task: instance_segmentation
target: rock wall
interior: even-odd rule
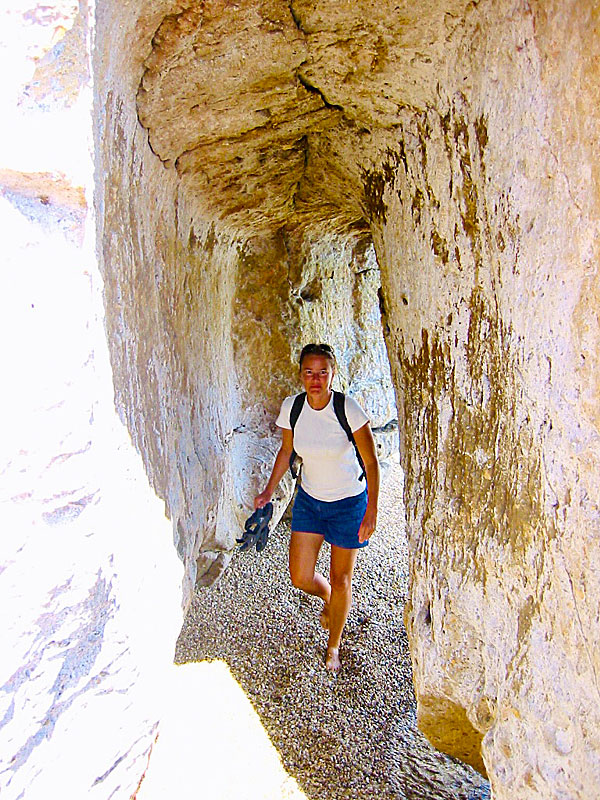
[[[49,797],[81,798],[132,797],[144,773],[162,714],[159,690],[166,679],[182,617],[180,584],[183,570],[171,545],[169,527],[160,503],[151,491],[140,460],[115,413],[103,317],[101,281],[96,261],[93,216],[92,100],[89,63],[91,10],[86,3],[59,2],[37,5],[16,0],[0,10],[3,123],[0,130],[0,222],[4,237],[0,324],[3,344],[2,433],[0,451],[2,534],[0,541],[0,601],[2,624],[0,659],[0,794],[7,799]]]
[[[24,531],[25,544],[7,544],[2,575],[7,599],[21,591],[24,627],[12,627],[4,668],[7,797],[51,786],[63,753],[118,717],[124,724],[76,762],[78,794],[131,794],[141,775],[159,716],[148,697],[177,627],[181,573],[170,559],[176,549],[183,564],[183,604],[196,584],[215,580],[227,564],[234,537],[278,447],[273,422],[280,398],[296,389],[296,354],[307,339],[330,338],[341,354],[340,382],[360,395],[379,427],[395,417],[391,379],[397,400],[411,550],[411,599],[406,609],[421,727],[437,746],[488,772],[495,798],[587,797],[599,794],[597,560],[598,360],[597,271],[598,13],[593,0],[442,2],[427,6],[406,2],[210,2],[101,0],[95,7],[17,5],[6,11],[6,43],[43,29],[22,69],[7,62],[5,89],[15,122],[4,126],[5,151],[20,154],[1,171],[3,211],[16,239],[12,274],[24,277],[16,303],[6,302],[7,341],[15,341],[12,370],[31,364],[16,402],[9,395],[8,420],[26,408],[32,421],[12,429],[5,460],[11,499],[10,527]],[[95,23],[93,60],[96,229],[116,404],[171,521],[172,537],[138,476],[139,468],[111,413],[93,250],[85,191],[91,184],[87,146],[89,14]],[[377,307],[382,309],[391,380],[377,323]],[[287,483],[276,500],[280,514],[292,489]],[[36,576],[35,590],[21,589],[29,572]],[[36,706],[31,720],[21,712],[26,700]],[[39,141],[40,108],[48,147]],[[151,607],[151,630],[139,623]],[[62,533],[57,548],[47,531]]]
[[[598,358],[598,320],[596,304],[598,217],[594,151],[598,141],[597,23],[593,4],[548,3],[524,5],[478,4],[450,40],[452,77],[432,109],[402,116],[397,146],[388,153],[377,192],[372,192],[376,250],[383,271],[388,347],[399,398],[400,427],[411,547],[411,588],[406,620],[411,642],[420,726],[436,745],[488,772],[495,797],[588,797],[599,793],[598,709],[597,538],[597,383],[589,368]]]
[[[371,248],[350,233],[317,236],[302,226],[277,227],[278,213],[266,199],[270,225],[258,224],[245,202],[222,223],[226,200],[212,191],[210,203],[225,202],[220,214],[210,215],[187,167],[177,153],[185,147],[187,165],[195,110],[189,107],[190,120],[173,106],[172,81],[199,81],[190,64],[185,35],[228,24],[217,5],[164,16],[161,23],[144,8],[131,6],[127,20],[108,4],[99,8],[95,57],[98,166],[98,206],[108,335],[116,390],[116,402],[143,457],[147,471],[173,522],[175,543],[185,566],[184,603],[195,585],[214,581],[227,565],[239,531],[251,510],[253,495],[265,484],[280,439],[273,423],[282,398],[298,389],[297,358],[302,345],[313,338],[331,339],[340,352],[340,384],[362,398],[376,426],[384,427],[397,417],[378,311],[379,270]],[[286,477],[275,500],[277,517],[285,510],[293,487]],[[212,168],[228,171],[229,160],[210,137]],[[238,129],[248,124],[238,95],[231,111]],[[379,436],[381,453],[390,454],[393,433]],[[158,133],[143,130],[155,113],[162,122]],[[243,133],[239,153],[254,152]],[[238,92],[239,78],[221,88]],[[223,137],[226,133],[223,120],[213,128]],[[295,26],[287,10],[285,31]],[[138,38],[138,47],[131,47],[130,37]],[[366,376],[360,384],[354,378],[361,373]],[[270,68],[284,68],[277,59]],[[114,59],[121,49],[125,60]]]

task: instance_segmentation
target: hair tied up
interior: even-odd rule
[[[329,344],[323,343],[318,344],[314,343],[311,343],[304,346],[301,352],[299,360],[300,368],[304,358],[310,355],[318,355],[329,359],[334,367],[336,364],[336,360],[334,352],[332,348]]]

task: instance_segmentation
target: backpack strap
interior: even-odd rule
[[[306,392],[302,392],[295,398],[290,411],[290,424],[293,435],[295,426],[304,405],[306,398]],[[293,449],[289,461],[290,470],[293,478],[297,478],[298,473],[294,466],[294,462],[297,456],[295,449]]]
[[[365,477],[365,470],[364,463],[357,446],[354,437],[347,419],[345,408],[345,395],[337,391],[333,391],[333,408],[338,421],[345,432],[350,442],[353,444],[358,462],[361,468],[361,474],[358,480],[363,480]]]

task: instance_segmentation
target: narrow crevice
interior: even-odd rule
[[[322,90],[321,90],[309,81],[306,77],[302,75],[298,69],[296,72],[296,76],[298,80],[309,92],[317,94],[321,99],[325,107],[343,112],[344,110],[342,106],[334,104],[327,100]],[[293,0],[290,0],[289,7],[291,16],[299,32],[306,36],[308,35],[308,31],[305,30],[299,15],[294,6]],[[301,67],[308,62],[304,61],[300,66]]]
[[[392,419],[383,426],[376,427],[372,427],[372,433],[389,433],[395,431],[398,427],[398,419]]]
[[[322,91],[317,87],[312,84],[298,71],[296,74],[298,81],[310,92],[318,95],[321,99],[325,107],[334,110],[344,112],[344,108],[340,105],[329,102]]]
[[[371,272],[379,272],[379,268],[377,267],[367,267],[362,269],[356,270],[355,274],[358,275],[362,275]]]
[[[308,32],[303,29],[301,20],[299,15],[294,6],[293,0],[290,0],[289,4],[289,8],[291,16],[297,28],[303,35],[307,35]]]
[[[153,146],[150,135],[150,128],[143,123],[140,116],[139,105],[136,96],[136,115],[139,125],[146,131],[146,135],[148,146],[153,155],[167,168],[173,166],[173,160],[163,158]],[[142,90],[140,82],[140,86],[138,89],[138,94]]]

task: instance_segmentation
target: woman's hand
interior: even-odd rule
[[[355,441],[364,462],[368,494],[368,504],[358,534],[358,538],[361,543],[369,539],[376,527],[378,497],[379,493],[379,466],[376,453],[375,445],[369,423],[366,424],[354,432]]]
[[[359,542],[363,542],[369,539],[376,527],[377,514],[377,510],[367,505],[367,508],[359,529],[358,534]]]
[[[282,443],[275,460],[273,468],[265,490],[255,497],[254,502],[254,509],[262,508],[270,501],[274,492],[283,476],[287,470],[289,465],[289,459],[293,449],[293,437],[291,429],[282,429]]]
[[[267,491],[269,490],[265,490],[254,498],[254,509],[262,508],[270,501],[272,496],[272,492]]]

